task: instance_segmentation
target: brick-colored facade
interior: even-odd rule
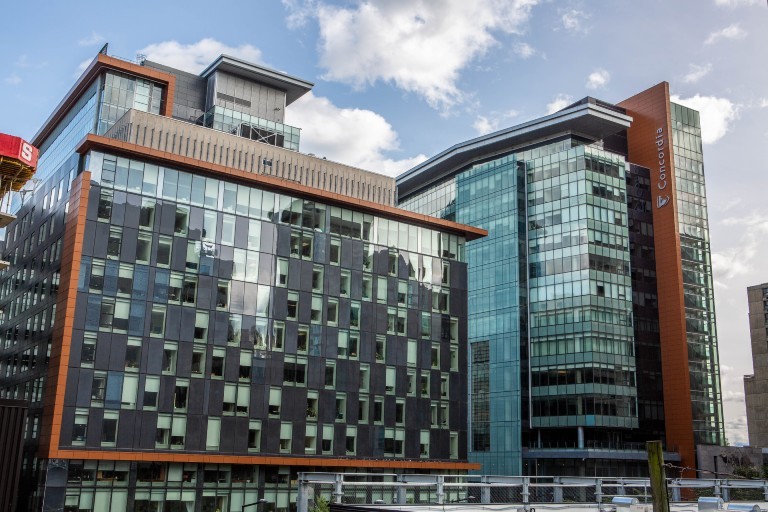
[[[632,125],[628,130],[628,160],[650,169],[658,294],[658,303],[667,444],[667,449],[680,452],[682,467],[696,467],[696,457],[691,406],[681,254],[678,225],[674,162],[672,150],[672,126],[669,105],[669,83],[663,82],[620,103],[634,119]]]

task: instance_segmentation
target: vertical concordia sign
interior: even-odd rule
[[[659,127],[656,132],[657,133],[655,143],[657,147],[658,157],[658,180],[657,184],[658,190],[656,194],[657,206],[659,209],[665,206],[670,201],[670,195],[664,192],[669,185],[667,178],[667,174],[665,146],[668,144],[668,139],[664,135],[663,128]]]

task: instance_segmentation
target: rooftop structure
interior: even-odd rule
[[[39,182],[44,181],[63,164],[83,137],[89,133],[105,136],[117,122],[121,127],[118,134],[114,129],[109,136],[128,137],[127,127],[143,114],[164,118],[152,122],[164,123],[165,132],[143,137],[148,143],[163,144],[163,149],[179,153],[183,148],[173,143],[182,130],[187,138],[192,131],[196,140],[208,143],[211,139],[228,140],[228,148],[235,144],[225,133],[238,138],[239,147],[251,148],[243,151],[250,156],[249,166],[253,172],[269,174],[317,187],[335,193],[395,205],[394,178],[330,161],[320,157],[299,153],[300,129],[283,124],[286,108],[312,88],[312,83],[268,68],[223,55],[197,75],[146,60],[131,62],[100,52],[35,135],[31,144],[40,148],[41,154],[37,177]],[[214,143],[205,147],[204,158],[230,158]],[[184,146],[183,152],[195,151],[202,155],[203,147],[191,148]],[[16,197],[12,209],[18,210],[22,198]]]

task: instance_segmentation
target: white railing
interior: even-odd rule
[[[368,505],[470,505],[518,504],[527,509],[535,504],[610,504],[615,497],[633,497],[643,504],[652,502],[649,479],[637,478],[521,477],[465,475],[416,475],[337,473],[299,473],[297,512],[309,512],[321,498],[331,504]],[[678,479],[667,479],[671,502],[695,502],[702,497],[721,498],[725,501],[740,500],[759,502],[768,501],[768,480],[730,479]]]

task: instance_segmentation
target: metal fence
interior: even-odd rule
[[[465,504],[469,505],[518,504],[525,506],[536,504],[609,504],[615,496],[636,497],[640,503],[651,503],[650,483],[648,479],[634,478],[515,477],[460,475],[411,475],[344,473],[300,473],[297,512],[310,512],[321,500],[330,503],[356,505],[434,505]],[[701,497],[721,497],[724,501],[735,500],[768,501],[768,480],[726,479],[668,479],[667,484],[671,502],[695,502]]]

